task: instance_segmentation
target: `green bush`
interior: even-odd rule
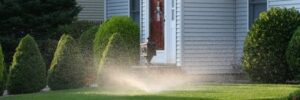
[[[94,81],[96,80],[96,75],[97,69],[93,64],[93,48],[92,50],[93,46],[93,42],[95,37],[96,32],[97,32],[99,27],[97,26],[95,26],[91,28],[82,34],[79,39],[81,51],[83,58],[82,60],[86,70],[85,75],[85,80],[86,84],[90,84],[95,82]]]
[[[78,45],[72,37],[68,35],[63,35],[60,40],[57,46],[57,48],[55,52],[54,57],[52,61],[48,76],[48,83],[49,87],[53,90],[70,89],[83,87],[84,85],[84,72],[83,67],[81,62],[81,58],[80,51]]]
[[[297,91],[296,91],[292,93],[288,96],[288,100],[300,100],[300,90],[299,90]]]
[[[300,51],[299,53],[300,49],[300,27],[298,27],[289,43],[288,48],[286,52],[287,61],[289,66],[291,70],[291,72],[296,78],[298,81],[300,78]]]
[[[125,16],[115,16],[110,19],[101,25],[99,30],[96,35],[94,42],[93,50],[94,52],[96,62],[94,63],[99,67],[98,70],[100,70],[103,66],[104,64],[109,65],[109,64],[126,66],[129,65],[137,64],[139,57],[139,28],[137,24],[130,18]],[[103,63],[99,65],[100,61],[101,62]]]
[[[259,18],[255,22],[251,28],[245,41],[244,47],[244,51],[243,62],[242,60],[244,70],[248,73],[251,79],[256,82],[277,83],[281,83],[292,78],[291,71],[288,66],[286,59],[285,53],[289,42],[295,29],[300,25],[300,13],[296,9],[292,8],[291,9],[285,8],[272,8],[268,11],[260,14]]]
[[[46,71],[46,67],[40,52],[36,43],[34,39],[30,35],[26,35],[20,42],[17,48],[16,47],[16,52],[14,55],[13,62],[11,67],[7,85],[7,88],[10,94],[30,93],[37,92],[44,88],[46,84],[46,77],[47,73]]]
[[[5,77],[4,73],[5,69],[4,71],[5,68],[4,57],[2,50],[2,47],[0,43],[0,97],[2,95],[5,88],[5,80],[4,76]]]

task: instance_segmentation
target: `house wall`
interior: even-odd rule
[[[104,17],[104,0],[77,0],[77,3],[82,7],[82,11],[79,13],[78,18],[80,20],[97,21],[103,21]]]
[[[129,0],[105,0],[105,7],[106,5],[105,12],[105,18],[109,18],[113,16],[130,16],[130,7]]]
[[[244,41],[247,35],[248,29],[248,0],[236,0],[236,54],[235,58],[236,60],[236,64],[239,65],[241,64],[241,60],[243,53],[243,51]]]
[[[182,19],[181,21],[182,17],[182,1],[180,0],[176,0],[176,13],[175,11],[176,15],[175,17],[176,21],[176,65],[178,66],[182,66]]]
[[[183,68],[189,73],[194,74],[207,74],[230,73],[234,72],[232,66],[236,63],[235,59],[236,47],[236,38],[238,37],[236,34],[236,15],[236,0],[181,0],[182,6],[182,34],[181,32],[182,38],[182,52],[182,64]]]
[[[147,17],[148,13],[148,11],[147,7],[148,9],[148,4],[147,0],[141,0],[140,4],[141,8],[140,6],[141,11],[140,20],[140,24],[141,36],[140,34],[141,39],[141,43],[144,42],[146,42],[148,36],[149,30],[150,29],[146,26],[149,26],[146,24],[150,24],[148,22],[148,15]]]
[[[275,7],[285,7],[290,8],[294,7],[299,10],[300,10],[300,0],[268,0],[268,8]]]

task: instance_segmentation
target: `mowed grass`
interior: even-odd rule
[[[154,93],[149,93],[138,90],[108,90],[92,88],[79,89],[58,91],[54,91],[41,93],[20,95],[12,96],[0,97],[0,100],[285,100],[288,95],[296,90],[300,89],[300,85],[280,85],[258,84],[211,84],[207,85],[187,86],[184,88],[180,88],[172,90],[162,92]]]

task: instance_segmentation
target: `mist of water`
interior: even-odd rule
[[[119,89],[117,90],[136,89],[141,90],[146,92],[150,92],[150,93],[166,91],[175,89],[189,83],[191,80],[190,78],[186,76],[181,72],[177,70],[165,69],[163,70],[158,68],[156,69],[147,68],[143,69],[129,69],[131,70],[125,69],[127,70],[121,69],[112,68],[104,71],[102,75],[103,75],[103,79],[106,84],[105,87]]]

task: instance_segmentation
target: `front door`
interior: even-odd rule
[[[165,47],[164,38],[164,0],[150,0],[150,41],[151,41],[155,42],[157,46],[157,50],[163,50],[165,49],[164,45]]]
[[[149,20],[149,31],[148,36],[150,37],[150,41],[152,41],[156,43],[157,55],[152,59],[152,63],[155,64],[167,64],[167,65],[176,63],[176,35],[174,27],[173,28],[171,27],[175,24],[171,24],[176,20],[173,20],[172,14],[172,6],[171,4],[176,0],[149,0],[149,13],[146,13],[150,16],[148,16]]]

